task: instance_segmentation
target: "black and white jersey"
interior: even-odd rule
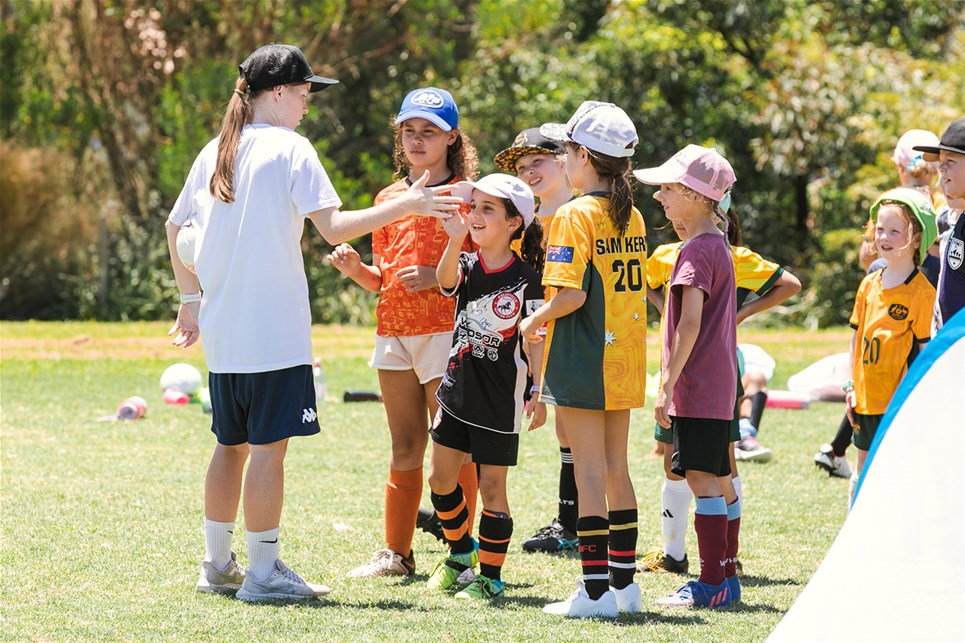
[[[544,303],[540,275],[516,255],[504,266],[496,268],[487,265],[479,253],[464,253],[460,257],[457,283],[453,289],[441,291],[448,296],[457,295],[453,341],[446,372],[436,395],[441,406],[454,417],[470,425],[505,433],[519,433],[524,405],[523,397],[526,385],[527,363],[520,357],[518,323]]]

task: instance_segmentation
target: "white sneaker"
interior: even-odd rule
[[[614,592],[610,591],[605,592],[599,599],[593,600],[589,598],[582,581],[577,581],[578,589],[563,602],[552,603],[544,606],[543,611],[550,614],[560,615],[572,618],[616,618],[618,614],[617,602]]]
[[[764,462],[770,461],[772,457],[772,450],[761,446],[757,441],[755,437],[749,436],[736,443],[734,452],[736,460]]]
[[[415,570],[414,553],[407,558],[400,554],[389,549],[384,549],[376,552],[371,560],[367,563],[355,568],[348,572],[347,577],[354,578],[373,578],[387,576],[411,576]]]
[[[642,600],[640,586],[634,582],[622,589],[616,589],[610,585],[610,590],[615,596],[618,612],[623,613],[639,613],[642,609]]]
[[[330,588],[326,586],[308,583],[290,569],[280,560],[276,560],[275,571],[262,581],[256,581],[252,576],[249,570],[236,596],[240,599],[249,602],[253,602],[274,599],[301,600],[323,596],[330,592]]]
[[[219,569],[210,561],[203,561],[199,578],[195,591],[216,593],[233,594],[241,587],[245,577],[245,572],[236,561],[236,554],[232,550],[227,568]]]

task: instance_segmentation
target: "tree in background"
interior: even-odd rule
[[[800,0],[627,0],[531,0],[527,2],[411,0],[265,0],[239,3],[228,0],[4,0],[0,8],[5,27],[0,48],[9,64],[0,69],[0,137],[16,144],[4,146],[4,170],[12,153],[55,164],[67,177],[55,209],[35,223],[62,231],[34,237],[62,240],[64,213],[80,221],[70,253],[26,251],[21,238],[3,234],[4,256],[0,304],[3,317],[167,318],[172,314],[174,297],[161,227],[196,153],[215,132],[240,59],[257,46],[271,41],[299,43],[318,73],[339,78],[342,84],[313,101],[301,130],[314,142],[347,207],[364,207],[392,176],[390,119],[406,91],[423,83],[450,88],[461,108],[462,126],[478,144],[484,172],[493,170],[490,159],[524,127],[566,118],[583,99],[611,100],[628,109],[641,134],[635,165],[656,163],[689,142],[718,146],[739,174],[734,200],[752,246],[805,275],[826,256],[845,257],[840,240],[824,244],[827,231],[860,227],[873,197],[894,180],[889,155],[898,134],[914,126],[938,131],[962,112],[965,70],[965,0],[877,0],[831,3]],[[322,261],[324,240],[310,233],[305,244],[315,320],[367,320],[372,298],[345,284]],[[809,307],[824,311],[808,320],[825,325],[847,319],[846,299],[822,289],[853,291],[861,274],[850,265],[806,294]],[[58,305],[41,307],[25,295],[40,272],[45,274]],[[641,188],[639,202],[652,230],[663,225],[662,216]],[[20,171],[3,187],[14,192],[36,192]],[[671,231],[655,229],[652,244],[666,240]],[[15,211],[4,203],[2,229]],[[30,217],[29,204],[17,217]]]

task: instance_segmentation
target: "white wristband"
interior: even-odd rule
[[[189,294],[180,294],[180,302],[182,305],[191,303],[200,302],[202,299],[202,295],[199,291],[199,293]]]
[[[531,388],[530,392],[533,393],[537,393],[541,392],[541,385],[533,385]]]

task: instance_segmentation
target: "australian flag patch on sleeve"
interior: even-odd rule
[[[573,259],[574,251],[573,247],[565,246],[560,246],[550,245],[547,249],[546,261],[560,263],[572,263]]]

